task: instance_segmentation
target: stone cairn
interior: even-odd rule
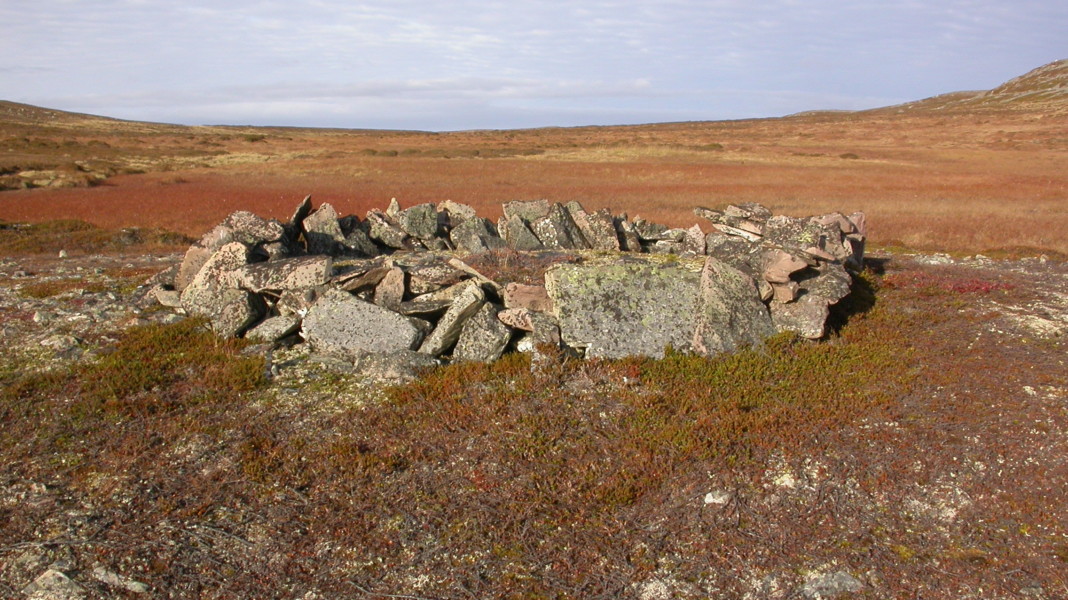
[[[853,271],[861,266],[865,232],[865,215],[835,213],[807,218],[777,216],[754,202],[719,209],[695,208],[694,214],[711,222],[712,233],[705,235],[699,225],[680,230],[607,211],[587,212],[577,201],[564,205],[543,200],[507,202],[497,223],[478,216],[472,207],[450,201],[401,209],[394,199],[386,210],[341,218],[326,202],[314,210],[308,196],[285,223],[241,211],[233,213],[188,250],[181,263],[154,278],[148,291],[159,303],[190,315],[204,316],[219,336],[239,336],[276,345],[308,343],[311,350],[376,378],[409,379],[424,368],[450,361],[494,361],[507,351],[541,352],[547,344],[584,357],[663,356],[665,349],[711,355],[759,343],[782,330],[813,339],[823,337],[829,307],[849,294]],[[542,282],[497,284],[459,258],[492,251],[523,257],[567,254],[568,260],[549,267]]]

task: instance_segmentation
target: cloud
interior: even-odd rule
[[[431,116],[443,119],[441,128],[515,118],[518,124],[544,118],[636,121],[652,117],[723,118],[777,114],[815,108],[854,108],[880,100],[903,101],[955,90],[988,88],[1043,63],[1068,56],[1068,5],[1050,0],[936,0],[872,3],[838,0],[510,0],[455,0],[447,4],[422,0],[311,0],[297,3],[232,0],[223,7],[211,0],[97,0],[89,11],[68,0],[39,0],[19,6],[0,2],[5,34],[0,37],[0,98],[132,118],[148,113],[168,121],[283,120],[288,109],[296,120],[315,113],[382,122],[426,122]]]

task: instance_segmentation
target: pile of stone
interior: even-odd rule
[[[505,203],[498,223],[479,217],[471,207],[450,201],[401,209],[394,199],[386,211],[370,210],[365,217],[339,216],[329,203],[313,209],[307,197],[285,223],[242,211],[233,213],[188,250],[181,264],[155,278],[152,292],[160,303],[188,314],[206,317],[217,334],[280,344],[308,343],[314,352],[350,362],[359,370],[403,378],[422,368],[451,360],[494,361],[507,351],[535,351],[547,344],[587,357],[662,356],[666,348],[709,355],[757,344],[779,331],[793,331],[809,339],[823,336],[829,308],[849,293],[852,280],[849,269],[861,265],[865,225],[863,213],[800,218],[772,215],[765,207],[750,203],[714,210],[697,207],[695,214],[710,221],[712,232],[706,235],[698,225],[682,230],[603,210],[589,213],[577,201],[564,205],[543,200]],[[570,260],[549,268],[542,281],[502,284],[487,278],[460,258],[490,251],[509,252],[519,257],[566,252]]]

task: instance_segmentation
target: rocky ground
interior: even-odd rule
[[[921,355],[913,385],[896,393],[893,406],[806,443],[805,452],[768,456],[761,469],[709,473],[705,483],[682,480],[645,536],[652,556],[664,545],[653,567],[625,570],[630,579],[599,583],[587,592],[556,588],[545,578],[544,597],[632,596],[646,599],[704,597],[1040,598],[1068,598],[1068,423],[1068,367],[1064,344],[1068,329],[1068,264],[1046,260],[996,261],[978,257],[875,255],[868,263],[882,272],[885,293],[913,294],[911,310],[944,312],[928,332],[914,332],[913,350]],[[24,526],[0,534],[0,596],[16,598],[178,597],[193,590],[203,597],[247,597],[224,583],[227,569],[249,568],[249,560],[269,562],[285,549],[245,526],[247,521],[204,520],[187,526],[181,536],[160,528],[122,531],[122,523],[94,516],[122,514],[121,508],[96,506],[54,479],[25,479],[26,467],[0,456],[0,524],[22,522],[31,514],[42,523],[31,535]],[[0,319],[5,369],[56,369],[103,355],[124,328],[181,318],[140,298],[138,285],[153,273],[180,262],[182,256],[93,256],[5,258],[0,261]],[[272,383],[266,391],[281,412],[373,400],[375,389],[329,378],[329,369],[300,350],[281,350],[272,356]],[[468,597],[472,585],[448,587],[442,573],[408,573],[407,586],[374,587],[373,582],[294,578],[292,570],[273,582],[268,573],[259,583],[259,597],[318,598],[365,597]],[[180,562],[161,566],[144,556],[109,562],[97,544],[120,544],[124,538],[137,547],[185,542],[211,548],[209,553],[158,552]],[[671,538],[693,540],[730,530],[721,548],[700,548],[705,564],[694,566]],[[560,386],[588,385],[591,394],[623,383],[559,381]],[[189,572],[213,573],[222,580],[205,579],[190,588]],[[330,553],[310,543],[301,552]]]

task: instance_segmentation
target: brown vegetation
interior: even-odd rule
[[[1004,86],[1006,91],[959,105],[934,100],[860,113],[812,113],[779,119],[451,133],[267,128],[186,127],[127,122],[0,104],[0,174],[27,168],[62,168],[64,162],[108,161],[111,176],[92,188],[18,190],[0,193],[0,219],[25,222],[77,217],[105,227],[159,227],[197,236],[237,208],[283,219],[304,194],[335,204],[342,213],[362,213],[395,197],[405,206],[448,199],[468,203],[492,217],[502,201],[543,197],[562,202],[578,200],[590,208],[610,207],[675,225],[692,225],[691,207],[756,200],[778,213],[802,215],[837,210],[864,210],[869,214],[873,244],[965,253],[1068,253],[1068,113],[1066,96],[1049,97],[1050,78],[1064,80],[1056,69],[1033,76],[1041,103],[1022,93],[1030,79]]]

